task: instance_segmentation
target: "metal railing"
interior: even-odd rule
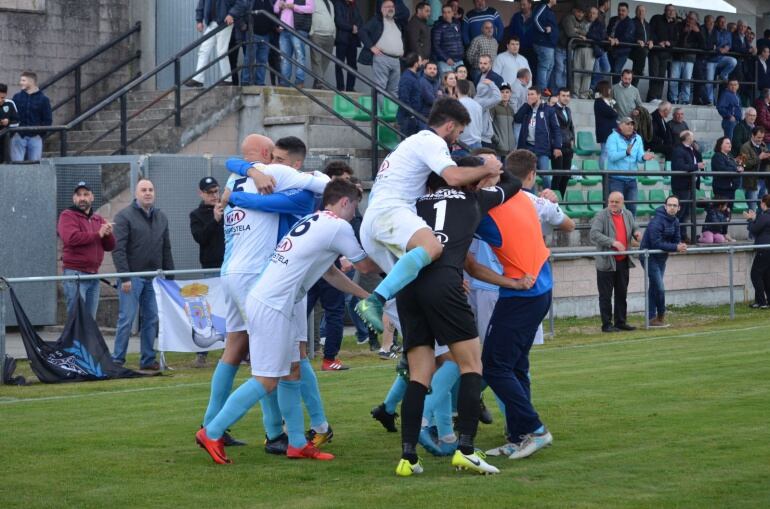
[[[573,87],[573,74],[599,74],[608,78],[620,77],[622,73],[595,71],[591,69],[580,69],[574,68],[573,58],[569,58],[576,46],[601,46],[608,50],[614,48],[620,48],[643,49],[639,44],[621,42],[613,46],[607,41],[594,41],[587,39],[572,38],[568,41],[567,48],[566,70],[567,76],[567,86],[571,91]],[[724,54],[708,50],[673,47],[663,48],[659,46],[648,47],[648,52],[685,53],[708,57],[725,55],[733,57],[740,63],[747,58],[745,54],[730,52]],[[725,81],[717,79],[711,80],[702,80],[679,78],[672,78],[664,76],[632,75],[635,80],[643,79],[649,82],[654,81],[685,83],[697,85],[702,84],[710,84],[717,86]],[[750,85],[752,92],[752,97],[756,97],[757,85],[756,81],[739,81],[739,85]],[[757,63],[755,60],[754,65],[756,74]],[[629,55],[627,61],[631,59]]]

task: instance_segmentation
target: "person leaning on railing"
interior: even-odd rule
[[[755,291],[755,302],[750,306],[754,308],[768,309],[770,301],[770,251],[766,250],[757,250],[751,268],[751,278]],[[760,212],[750,211],[744,213],[744,217],[749,220],[749,231],[754,237],[755,241],[755,245],[763,245],[770,244],[770,203],[770,195],[765,195],[760,202]]]
[[[731,209],[734,200],[736,191],[740,184],[740,178],[739,173],[743,172],[742,157],[738,160],[742,163],[740,165],[731,155],[732,146],[730,138],[722,136],[717,140],[714,149],[714,154],[711,161],[711,172],[734,172],[736,176],[714,176],[712,183],[712,190],[715,196],[730,200],[729,204]]]

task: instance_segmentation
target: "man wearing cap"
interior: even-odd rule
[[[92,208],[94,197],[89,185],[83,181],[79,181],[73,192],[73,205],[62,212],[58,221],[57,232],[62,241],[62,263],[64,275],[88,275],[97,273],[104,257],[104,251],[112,251],[115,246],[115,238],[112,232],[112,226],[103,217],[94,213]],[[100,291],[98,279],[79,281],[79,296],[85,303],[87,311],[96,319]],[[78,294],[78,281],[70,280],[63,283],[68,312],[72,307]]]
[[[606,143],[608,157],[607,162],[607,168],[609,172],[624,171],[630,171],[634,172],[638,170],[638,164],[655,158],[652,152],[645,152],[643,140],[640,135],[636,133],[634,120],[630,117],[622,117],[619,122],[618,126],[609,136]],[[609,175],[609,192],[622,192],[625,202],[636,202],[638,193],[636,175],[626,176],[618,173]],[[636,203],[627,203],[626,206],[635,217]]]
[[[224,235],[223,208],[219,202],[220,194],[219,185],[215,178],[208,176],[200,180],[198,193],[201,199],[199,206],[189,214],[191,232],[194,239],[199,246],[199,260],[202,268],[221,268],[224,256]],[[205,367],[208,352],[202,352],[197,355],[195,367]]]

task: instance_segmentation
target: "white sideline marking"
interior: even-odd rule
[[[656,336],[624,341],[602,342],[579,345],[569,345],[561,347],[545,347],[534,350],[535,352],[560,351],[574,349],[613,346],[648,342],[667,339],[696,337],[724,333],[731,333],[770,328],[769,324],[742,328],[695,332],[672,335]],[[72,399],[88,397],[153,391],[202,386],[209,386],[211,382],[195,382],[197,383],[179,384],[137,388],[108,391],[35,398],[24,398],[0,397],[0,405],[7,405]],[[364,366],[354,369],[358,370],[383,369],[394,369],[390,363],[386,365]],[[732,338],[733,341],[746,338]],[[318,370],[318,374],[324,373]]]

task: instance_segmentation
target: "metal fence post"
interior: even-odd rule
[[[691,199],[690,217],[689,219],[691,223],[690,228],[690,241],[694,243],[697,237],[697,205],[696,194],[697,176],[697,172],[693,172],[691,175],[690,189]]]
[[[649,286],[648,271],[649,251],[645,250],[643,254],[644,282],[644,318],[645,328],[649,330]]]
[[[2,385],[6,378],[5,366],[6,348],[6,336],[5,313],[6,308],[5,303],[5,295],[8,287],[6,282],[0,278],[0,385]]]
[[[730,318],[731,320],[735,318],[735,309],[734,286],[734,248],[731,246],[728,251],[729,277],[729,283],[730,305]]]

